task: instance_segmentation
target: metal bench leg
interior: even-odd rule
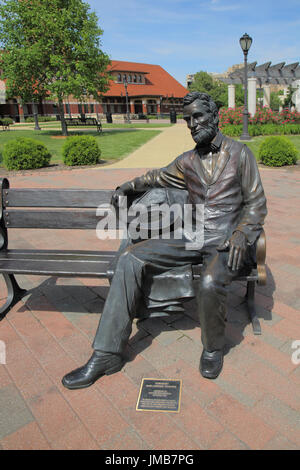
[[[13,274],[3,274],[4,279],[6,283],[7,289],[7,299],[5,303],[0,309],[0,320],[4,318],[7,312],[27,293],[27,290],[20,288]]]
[[[253,331],[254,335],[261,335],[261,327],[260,322],[257,315],[256,310],[254,297],[255,295],[255,282],[257,281],[248,281],[247,286],[247,290],[245,298],[246,298],[247,309],[248,311],[249,317],[252,323]]]

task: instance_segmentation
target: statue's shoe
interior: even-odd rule
[[[68,389],[77,389],[89,387],[97,380],[104,375],[110,375],[121,370],[125,362],[119,355],[94,351],[93,355],[85,365],[72,371],[64,376],[61,383]]]
[[[204,349],[201,356],[200,363],[200,371],[202,376],[209,379],[213,379],[217,378],[221,371],[223,366],[223,350],[218,350],[210,352]]]

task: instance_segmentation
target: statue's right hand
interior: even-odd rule
[[[116,208],[121,207],[122,205],[122,197],[126,196],[125,195],[124,189],[118,188],[113,192],[111,199],[111,205],[112,205]]]
[[[132,182],[129,181],[124,183],[120,186],[115,189],[112,195],[111,199],[111,203],[115,208],[122,207],[125,205],[125,199],[124,197],[128,195],[134,193]]]

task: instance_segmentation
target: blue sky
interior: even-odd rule
[[[238,40],[246,31],[254,40],[248,56],[249,61],[256,61],[260,64],[271,60],[273,64],[284,61],[290,63],[300,61],[300,0],[164,0],[86,0],[96,12],[99,19],[99,24],[104,31],[102,38],[102,49],[113,59],[158,64],[164,68],[180,82],[185,85],[186,74],[204,70],[210,72],[224,72],[230,65],[243,62],[243,55]]]

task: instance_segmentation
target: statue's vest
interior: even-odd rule
[[[203,165],[201,159],[196,150],[192,150],[183,154],[181,162],[184,172],[185,181],[189,194],[189,203],[194,204],[200,204],[204,205],[204,228],[205,238],[209,237],[210,232],[219,238],[224,239],[231,235],[234,228],[237,226],[242,214],[243,202],[241,183],[241,178],[239,173],[240,159],[242,144],[224,137],[213,175],[211,177],[207,174]]]

